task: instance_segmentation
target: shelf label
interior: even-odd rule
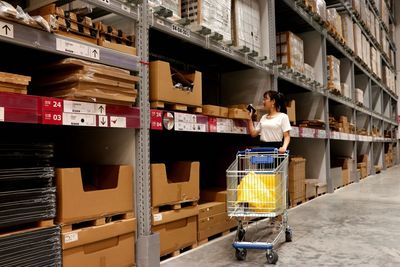
[[[65,40],[60,38],[56,38],[56,50],[63,52],[92,59],[99,60],[100,60],[100,49],[87,45],[81,44],[76,42]]]
[[[44,111],[43,112],[42,118],[42,122],[43,124],[54,125],[62,125],[63,121],[63,116],[62,112]]]
[[[217,132],[217,118],[213,117],[209,117],[208,120],[208,124],[209,132],[215,132],[213,133]]]
[[[162,213],[157,213],[159,214],[154,214],[153,217],[154,222],[162,221],[163,218]]]
[[[196,116],[198,115],[193,114],[175,113],[175,130],[178,131],[200,132],[205,132],[207,131],[208,121],[207,119],[204,121],[201,120],[201,116]]]
[[[230,47],[223,45],[221,46],[221,50],[230,55],[233,55],[233,51]]]
[[[55,111],[62,112],[63,108],[63,100],[54,98],[42,98],[42,109],[48,111]]]
[[[110,127],[115,128],[126,128],[126,117],[120,117],[114,116],[110,116]]]
[[[100,2],[105,4],[110,5],[110,0],[97,0]]]
[[[216,124],[217,132],[220,133],[230,133],[232,132],[233,122],[231,119],[217,118],[217,126]]]
[[[64,243],[70,243],[78,241],[78,233],[76,232],[71,232],[73,233],[69,233],[64,236]]]
[[[327,135],[325,130],[321,130],[317,129],[316,132],[316,138],[324,139],[327,138]]]
[[[8,37],[13,39],[14,37],[14,31],[13,24],[8,23],[1,21],[0,22],[0,36]]]
[[[129,6],[122,4],[121,7],[122,10],[128,13],[132,12],[131,11],[131,8]]]
[[[172,24],[171,27],[172,31],[184,36],[188,38],[190,38],[191,34],[190,35],[190,30],[179,26],[175,24]]]
[[[163,130],[163,126],[162,124],[163,120],[162,115],[163,114],[162,111],[158,110],[151,110],[151,129],[154,130]]]
[[[108,127],[108,117],[106,116],[99,116],[98,119],[98,126],[101,127]]]
[[[309,128],[305,128],[301,127],[300,129],[299,127],[300,135],[301,137],[310,138],[314,138],[315,136],[315,129]]]
[[[106,105],[104,104],[89,103],[73,101],[68,100],[64,100],[64,112],[69,113],[81,113],[85,114],[102,115],[106,115]]]
[[[87,114],[71,113],[63,113],[62,120],[62,124],[64,125],[77,126],[88,126],[95,127],[96,125],[96,115]]]
[[[299,127],[293,126],[292,125],[292,130],[290,131],[290,135],[293,137],[300,137],[299,132]]]
[[[4,122],[5,118],[5,116],[4,107],[0,107],[0,121],[3,122]]]

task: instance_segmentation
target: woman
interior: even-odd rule
[[[291,127],[289,119],[286,113],[285,99],[283,94],[276,91],[271,91],[271,90],[264,93],[263,105],[266,110],[267,114],[262,117],[258,125],[254,128],[253,122],[249,119],[249,131],[251,136],[254,137],[260,136],[260,140],[263,147],[272,147],[277,148],[279,153],[284,153],[287,149],[289,145],[290,141],[290,133]]]

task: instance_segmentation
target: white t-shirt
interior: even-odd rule
[[[266,142],[281,142],[283,138],[283,133],[292,130],[288,116],[284,113],[278,113],[272,118],[267,118],[267,115],[262,116],[260,121],[256,127],[256,131],[260,134],[260,140]]]

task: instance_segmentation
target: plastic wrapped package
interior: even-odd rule
[[[373,72],[373,73],[378,74],[378,67],[377,50],[373,47],[371,47],[371,68]]]
[[[310,78],[313,82],[315,79],[315,75],[314,68],[311,66],[305,63],[304,66],[304,73],[307,78]]]
[[[48,32],[51,32],[52,29],[57,29],[57,21],[54,16],[49,15],[54,19],[49,21],[51,22],[50,23],[45,20],[42,16],[33,16],[32,19],[36,21],[36,23],[42,27],[42,28]]]
[[[354,39],[354,47],[355,53],[358,57],[362,58],[362,35],[361,28],[357,25],[359,24],[354,23],[353,25]]]
[[[231,0],[222,0],[218,1],[206,0],[182,0],[181,11],[182,18],[188,18],[191,24],[191,29],[195,31],[200,30],[203,28],[207,28],[216,33],[222,35],[223,41],[228,42],[232,42],[231,15]]]
[[[377,74],[380,79],[382,79],[382,68],[381,59],[381,55],[380,51],[377,51]]]
[[[277,34],[277,57],[279,63],[288,67],[298,72],[303,73],[304,71],[304,51],[303,40],[291,32],[283,32]]]
[[[18,13],[16,9],[10,4],[4,1],[0,1],[0,15],[1,17],[10,18],[16,18]]]
[[[257,0],[233,0],[233,41],[233,45],[239,47],[245,47],[250,48],[250,50],[261,54],[261,27],[260,23],[261,21],[259,4]]]
[[[381,29],[379,21],[375,16],[375,33],[376,37],[375,35],[377,41],[378,41],[379,44],[382,44],[381,39]]]
[[[345,83],[341,83],[341,94],[346,97],[349,98],[351,98],[350,87]]]
[[[381,17],[383,21],[383,22],[389,29],[389,10],[386,4],[386,1],[384,0],[380,0],[380,4],[381,8],[380,9],[381,13]]]
[[[311,10],[315,13],[316,13],[324,20],[328,19],[327,18],[327,14],[326,3],[324,0],[306,0],[307,5],[311,7]]]
[[[355,11],[357,11],[358,14],[360,14],[361,10],[360,0],[352,0],[352,6]]]
[[[365,22],[366,24],[367,22],[367,7],[366,0],[360,0],[360,12],[361,20]]]
[[[371,66],[371,45],[367,38],[365,37],[366,53],[366,63],[369,68],[372,69]]]
[[[334,89],[338,91],[341,91],[340,78],[340,60],[335,57],[330,55],[330,56],[327,57],[328,65],[328,87],[330,90]]]
[[[335,8],[330,8],[328,9],[327,10],[327,19],[328,21],[335,30],[340,36],[343,36],[341,18]]]
[[[356,102],[363,104],[364,102],[364,94],[363,90],[362,90],[358,88],[356,88],[355,91],[355,97]]]
[[[154,8],[159,7],[163,7],[173,12],[173,18],[178,19],[180,18],[181,14],[181,9],[180,11],[181,5],[181,1],[179,0],[149,0],[148,3],[150,7]]]
[[[342,27],[343,33],[343,37],[345,40],[346,45],[352,50],[354,51],[355,49],[354,44],[354,40],[353,23],[352,19],[349,14],[344,13],[342,15],[341,13]]]

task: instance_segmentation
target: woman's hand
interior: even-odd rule
[[[280,154],[284,154],[286,152],[286,148],[282,147],[281,146],[278,150],[278,151]]]

